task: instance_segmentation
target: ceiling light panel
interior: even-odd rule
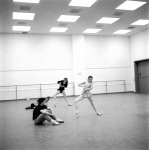
[[[27,13],[17,12],[13,12],[13,19],[24,20],[33,20],[35,15],[35,13]]]
[[[132,31],[133,30],[119,30],[113,33],[114,34],[125,34]]]
[[[62,28],[56,27],[52,27],[50,31],[51,32],[64,32],[69,28]]]
[[[24,32],[30,31],[31,27],[29,26],[13,26],[12,30],[13,28],[13,31],[26,31]]]
[[[69,6],[73,6],[86,7],[90,7],[98,0],[72,0],[69,4]]]
[[[96,33],[100,31],[102,29],[87,29],[82,33]]]
[[[68,15],[61,15],[57,21],[68,22],[74,22],[81,16],[76,16]]]
[[[144,25],[149,24],[149,20],[143,20],[141,19],[131,24],[132,25]]]
[[[104,17],[102,18],[98,21],[96,23],[111,24],[115,22],[121,18],[112,18]]]
[[[148,2],[136,1],[125,1],[125,2],[121,4],[121,5],[116,8],[116,9],[127,10],[134,10],[138,8],[147,3]]]
[[[39,3],[41,1],[39,0],[13,0],[13,2],[17,2],[28,3]]]

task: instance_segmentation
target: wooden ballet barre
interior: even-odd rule
[[[13,89],[11,90],[0,90],[0,92],[12,92],[17,90]]]

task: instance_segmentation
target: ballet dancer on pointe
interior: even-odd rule
[[[90,103],[97,115],[102,115],[100,112],[99,114],[95,107],[93,102],[92,95],[90,91],[91,90],[93,89],[93,81],[92,83],[93,77],[91,76],[89,76],[87,81],[85,82],[83,82],[77,85],[80,87],[83,87],[83,90],[81,94],[75,101],[76,115],[78,117],[79,117],[79,113],[77,103],[85,98],[89,98],[88,99]]]
[[[57,105],[56,100],[56,96],[61,93],[63,94],[65,100],[68,105],[68,106],[72,106],[72,104],[69,104],[67,100],[65,89],[66,87],[67,89],[68,83],[68,79],[66,78],[63,79],[65,80],[61,80],[57,82],[60,86],[59,87],[57,90],[58,91],[54,94],[53,99],[54,97],[54,105],[56,108],[56,103]]]

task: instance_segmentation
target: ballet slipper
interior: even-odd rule
[[[56,121],[59,123],[64,123],[64,121],[58,118],[56,118]]]
[[[103,113],[99,113],[97,112],[96,114],[101,116],[102,114]]]
[[[60,123],[54,120],[51,120],[52,124],[55,125],[60,125]]]
[[[68,106],[72,106],[72,104],[68,104]]]

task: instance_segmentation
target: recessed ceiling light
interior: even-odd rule
[[[87,29],[82,33],[96,33],[100,31],[102,29]]]
[[[13,12],[13,19],[26,20],[33,20],[35,15],[35,13],[27,13],[17,12]]]
[[[64,32],[69,28],[62,28],[56,27],[52,27],[50,31],[51,32]]]
[[[95,23],[102,23],[107,24],[111,24],[115,22],[121,18],[112,18],[104,17],[102,18],[98,21]]]
[[[113,33],[114,34],[125,34],[133,30],[119,30]]]
[[[131,24],[132,25],[144,25],[149,24],[149,20],[143,20],[141,19]]]
[[[61,15],[57,21],[68,22],[75,22],[80,16],[66,15]]]
[[[86,7],[90,7],[98,0],[72,0],[69,4],[69,6],[75,6]]]
[[[39,3],[41,1],[39,0],[13,0],[13,2],[17,2],[28,3]]]
[[[137,1],[133,1],[129,0],[131,1],[126,1],[116,8],[116,9],[127,10],[134,10],[138,8],[147,3],[148,2]]]
[[[30,31],[31,27],[29,26],[13,26],[12,30],[13,28],[13,31]]]

